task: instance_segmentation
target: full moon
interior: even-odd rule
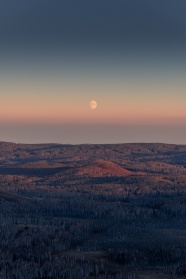
[[[90,108],[92,109],[96,109],[97,107],[97,102],[93,100],[90,102]]]

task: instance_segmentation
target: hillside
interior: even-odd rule
[[[0,142],[0,236],[2,240],[0,244],[1,257],[0,268],[0,278],[12,279],[17,278],[37,279],[42,278],[97,279],[138,279],[151,278],[162,279],[185,278],[186,262],[186,145],[171,145],[158,143],[150,144],[141,143],[137,144],[92,145],[75,145],[43,144],[31,145]]]

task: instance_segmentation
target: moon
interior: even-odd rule
[[[92,109],[96,109],[97,107],[97,102],[95,100],[91,100],[90,105],[91,110]]]

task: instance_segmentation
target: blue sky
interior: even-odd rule
[[[186,97],[186,21],[185,16],[186,2],[182,0],[156,0],[132,0],[128,1],[112,0],[67,0],[60,1],[38,0],[5,0],[0,3],[0,98],[2,106],[0,113],[0,128],[2,132],[0,140],[27,142],[41,142],[82,143],[87,142],[102,143],[148,141],[155,142],[159,141],[181,143],[185,143],[185,135],[182,131],[186,128],[186,115],[185,109]],[[91,110],[89,104],[91,100],[95,100],[99,104],[95,110]]]

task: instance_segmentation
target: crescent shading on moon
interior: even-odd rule
[[[92,109],[96,109],[97,107],[97,102],[95,100],[91,100],[90,105],[91,110]]]

